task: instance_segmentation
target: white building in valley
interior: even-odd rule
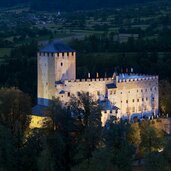
[[[59,97],[62,102],[65,103],[69,102],[71,95],[79,96],[80,92],[86,92],[92,95],[95,99],[99,101],[103,108],[102,115],[102,122],[104,126],[106,122],[111,116],[115,116],[117,118],[132,118],[135,116],[140,118],[144,116],[150,116],[158,114],[159,104],[158,76],[132,74],[122,74],[118,75],[114,74],[111,78],[78,79],[76,79],[76,51],[67,46],[60,42],[52,42],[40,50],[37,55],[38,63],[38,95],[37,99],[38,103],[33,109],[33,115],[41,115],[41,110],[44,106],[48,106],[49,101],[54,97]]]

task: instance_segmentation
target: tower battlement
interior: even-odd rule
[[[59,53],[47,52],[39,52],[38,51],[37,56],[46,57],[55,57],[65,59],[67,59],[71,57],[75,57],[76,56],[76,52],[63,52]]]

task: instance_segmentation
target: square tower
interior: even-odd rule
[[[62,82],[66,80],[75,80],[76,78],[76,51],[59,41],[53,41],[39,51],[38,54],[37,58],[38,62],[38,104],[41,105],[48,106],[48,102],[55,94],[55,83],[56,81],[60,81]]]

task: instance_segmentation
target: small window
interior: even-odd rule
[[[146,98],[146,101],[148,101],[148,98]]]
[[[142,98],[142,101],[144,101],[144,98]]]
[[[97,95],[99,96],[100,95],[100,91],[97,91]]]
[[[63,63],[61,61],[61,66],[63,66]]]
[[[147,92],[147,88],[145,91]]]
[[[114,90],[114,94],[116,94],[116,90]]]
[[[63,58],[64,56],[64,51],[62,54]]]
[[[122,95],[122,92],[121,93]]]
[[[140,91],[143,92],[143,90]]]
[[[139,102],[139,99],[137,99],[137,102]]]
[[[138,89],[137,92],[139,92]]]
[[[134,103],[135,100],[133,98],[132,102]]]
[[[82,94],[79,92],[77,92],[77,96],[80,96]]]
[[[72,56],[74,56],[74,52],[72,52]]]
[[[70,92],[68,92],[68,97],[70,97]]]
[[[121,102],[122,104],[122,101]]]
[[[126,103],[128,103],[128,100],[126,100]]]

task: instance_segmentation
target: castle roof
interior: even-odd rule
[[[149,77],[149,75],[145,75],[131,74],[120,74],[119,76],[119,80],[130,79],[141,79]]]
[[[37,105],[33,107],[32,110],[32,114],[36,116],[46,116],[45,113],[45,109],[46,111],[47,107],[42,105]]]
[[[115,84],[113,83],[109,84],[108,84],[105,86],[109,89],[112,89],[117,88]]]
[[[75,50],[74,50],[62,42],[60,41],[54,41],[52,42],[51,42],[44,47],[40,49],[40,52],[45,52],[52,53],[59,52],[57,53],[70,52],[75,52]]]

